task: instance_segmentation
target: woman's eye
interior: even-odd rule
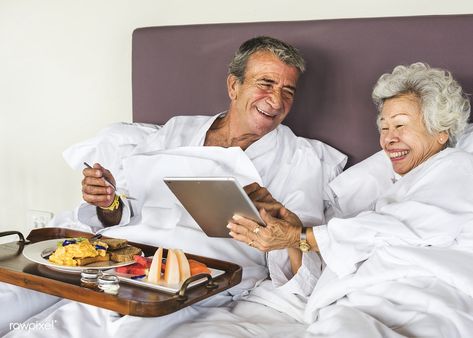
[[[405,125],[396,125],[396,129],[398,129],[404,126]]]

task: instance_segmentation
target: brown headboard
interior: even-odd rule
[[[195,25],[139,28],[133,32],[132,84],[133,88],[133,120],[137,122],[164,123],[174,115],[209,115],[225,110],[229,102],[226,91],[227,66],[234,52],[245,39],[260,35],[273,36],[291,43],[301,51],[307,62],[307,70],[300,81],[293,109],[284,123],[292,128],[298,135],[322,140],[349,155],[351,164],[356,163],[378,150],[378,136],[375,120],[376,112],[371,100],[371,90],[376,80],[381,74],[392,70],[395,65],[423,61],[433,66],[449,69],[467,93],[473,93],[473,15],[452,15],[362,19]]]

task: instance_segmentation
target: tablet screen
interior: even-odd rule
[[[211,237],[230,237],[228,228],[226,226],[235,214],[250,218],[264,226],[264,223],[261,218],[258,211],[239,183],[232,177],[166,177],[163,179],[166,184],[204,232]]]

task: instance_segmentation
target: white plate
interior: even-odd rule
[[[113,269],[111,269],[104,272],[109,273],[116,275],[120,281],[144,287],[150,288],[168,293],[176,294],[180,289],[183,283],[171,285],[161,281],[159,284],[148,282],[146,276],[142,279],[134,279],[130,278],[134,275],[118,273]],[[224,274],[225,271],[217,269],[209,268],[212,278],[215,278]],[[202,278],[189,284],[188,288],[204,283],[208,278]]]
[[[88,265],[84,266],[65,266],[56,264],[51,262],[47,259],[41,257],[41,253],[46,249],[52,249],[56,248],[58,242],[62,242],[68,238],[48,240],[30,244],[25,247],[23,251],[23,255],[29,260],[49,267],[58,270],[69,272],[79,272],[85,269],[90,269],[103,270],[123,266],[129,265],[134,263],[134,261],[122,262],[117,262],[109,261],[92,263]]]

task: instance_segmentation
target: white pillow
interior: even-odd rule
[[[470,153],[473,153],[473,124],[469,124],[464,133],[459,138],[457,142],[456,147]]]
[[[63,156],[66,162],[75,170],[82,170],[84,166],[83,162],[85,161],[92,165],[96,162],[113,172],[118,169],[122,158],[131,154],[136,145],[143,141],[149,135],[158,131],[162,127],[158,125],[143,123],[131,123],[121,122],[119,123],[114,123],[99,132],[95,137],[73,145],[63,152]]]
[[[371,209],[376,199],[393,184],[396,175],[393,169],[390,160],[382,150],[344,171],[329,183],[332,195],[328,197],[331,199],[334,216],[339,217],[352,217],[365,210]]]

